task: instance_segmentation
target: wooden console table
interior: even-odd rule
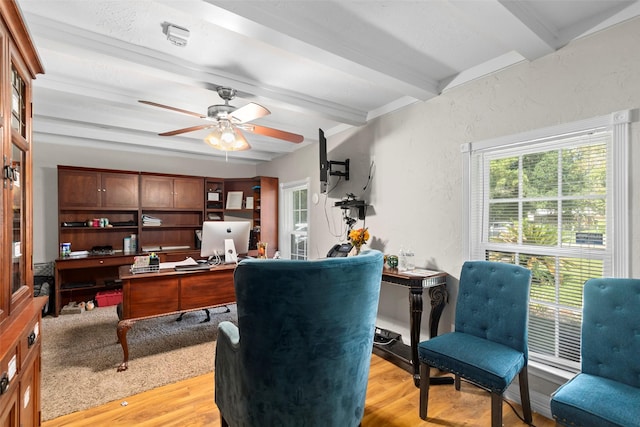
[[[235,264],[212,267],[208,270],[186,271],[176,271],[172,269],[161,270],[158,272],[135,274],[130,273],[130,266],[121,266],[119,270],[119,276],[122,281],[123,299],[117,329],[117,336],[123,350],[123,362],[118,366],[117,372],[126,370],[128,366],[128,350],[127,331],[139,320],[192,311],[234,303],[236,299],[233,278]]]
[[[429,327],[430,337],[437,337],[439,321],[447,301],[448,294],[446,288],[446,281],[447,273],[439,272],[420,274],[413,272],[399,272],[398,270],[384,267],[381,281],[409,288],[410,330],[410,348],[407,349],[403,343],[397,343],[393,346],[389,347],[378,346],[374,345],[374,350],[379,350],[383,353],[390,354],[411,366],[415,386],[419,387],[420,380],[418,352],[418,345],[420,341],[420,333],[423,308],[423,290],[427,288],[431,303],[431,310],[429,320]],[[432,384],[452,383],[453,379],[448,377],[437,377],[431,379]],[[409,360],[401,354],[409,352]]]

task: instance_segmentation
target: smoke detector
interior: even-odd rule
[[[167,22],[164,26],[164,31],[163,31],[166,35],[168,40],[172,43],[177,46],[186,46],[190,33],[188,29]]]

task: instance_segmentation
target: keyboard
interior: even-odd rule
[[[176,271],[190,271],[209,270],[213,266],[207,263],[203,263],[203,264],[182,265],[178,265],[174,267],[175,272]]]

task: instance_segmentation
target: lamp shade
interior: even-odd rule
[[[228,120],[220,120],[218,126],[213,128],[213,131],[204,138],[205,142],[214,148],[223,151],[241,151],[250,149],[251,147],[240,130],[232,126]]]

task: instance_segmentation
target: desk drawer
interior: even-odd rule
[[[35,317],[29,324],[27,328],[25,328],[20,338],[20,368],[22,371],[28,359],[37,349],[39,353],[39,348],[37,345],[40,341],[40,337],[41,327],[39,317]]]
[[[56,261],[56,269],[61,270],[91,268],[107,266],[112,266],[129,265],[133,263],[133,256],[106,256],[102,257],[95,257],[60,260]]]
[[[232,270],[222,270],[218,272],[210,272],[206,274],[196,274],[183,276],[180,280],[180,288],[181,310],[187,310],[202,307],[226,304],[235,302],[235,294]]]
[[[179,302],[178,281],[173,277],[159,277],[142,278],[125,282],[123,289],[123,314],[125,319],[158,315],[179,311]]]
[[[4,404],[14,386],[12,385],[17,384],[18,372],[18,347],[16,342],[7,351],[0,361],[0,377],[4,383],[5,390],[0,397],[0,403]],[[10,383],[6,383],[7,379]]]

